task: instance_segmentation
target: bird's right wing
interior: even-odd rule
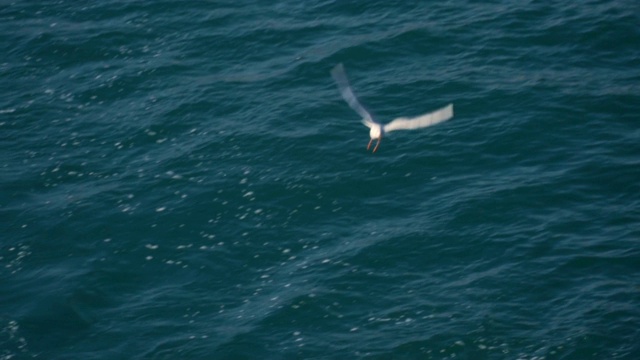
[[[371,122],[375,122],[372,117],[370,113],[361,105],[354,93],[350,85],[344,69],[344,66],[340,63],[331,70],[331,74],[338,86],[342,96],[352,109],[356,111],[363,119],[364,125],[371,126],[367,123]]]
[[[403,117],[395,119],[384,126],[384,131],[387,132],[397,130],[405,130],[421,128],[437,124],[453,117],[453,103],[446,106],[433,112],[412,118],[405,118]]]

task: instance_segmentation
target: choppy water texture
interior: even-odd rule
[[[2,233],[0,243],[0,359],[452,359],[639,359],[640,350],[640,8],[637,1],[500,1],[482,4],[457,0],[419,4],[407,1],[107,1],[2,2],[0,9],[0,112]],[[419,131],[393,133],[374,155],[365,151],[369,132],[341,98],[328,70],[342,61],[360,98],[383,120],[420,114],[454,102],[456,115],[451,121]]]

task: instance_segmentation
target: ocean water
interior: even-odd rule
[[[640,359],[640,7],[636,1],[493,1],[489,2],[335,1],[58,1],[3,1],[0,5],[0,214],[0,359]],[[343,62],[358,96],[382,121],[425,113],[453,102],[454,119],[420,131],[394,132],[383,140],[377,154],[367,153],[368,131],[341,97],[328,71]]]

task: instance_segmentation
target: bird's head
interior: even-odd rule
[[[378,139],[382,137],[382,130],[381,126],[377,124],[373,124],[370,129],[370,135],[371,139]]]

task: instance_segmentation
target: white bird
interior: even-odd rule
[[[367,150],[369,150],[373,140],[377,140],[376,145],[372,151],[376,153],[383,135],[391,131],[400,130],[407,130],[427,127],[447,120],[453,117],[453,103],[442,108],[432,112],[412,118],[402,117],[397,118],[386,124],[382,124],[373,118],[371,114],[360,104],[351,87],[342,64],[338,64],[332,69],[331,73],[338,86],[342,96],[352,109],[356,111],[362,118],[363,124],[370,128],[370,140],[367,146]]]

